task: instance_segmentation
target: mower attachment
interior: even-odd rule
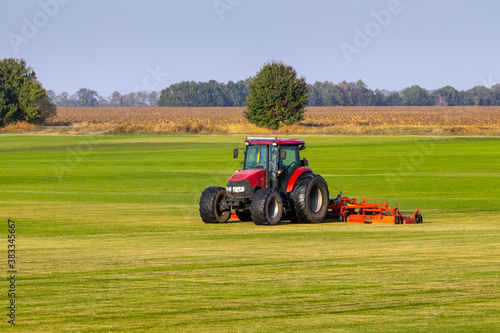
[[[340,193],[336,198],[330,199],[329,208],[334,218],[338,218],[339,221],[370,224],[409,224],[422,223],[423,219],[421,214],[418,209],[413,213],[412,217],[402,215],[398,208],[389,208],[387,203],[364,198],[356,198],[342,197]]]

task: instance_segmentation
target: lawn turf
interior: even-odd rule
[[[243,136],[41,136],[1,135],[0,140],[0,221],[4,221],[4,267],[7,272],[7,219],[16,220],[17,271],[16,290],[16,329],[23,331],[85,331],[89,332],[154,331],[225,331],[272,332],[277,331],[460,332],[492,332],[500,329],[500,138],[379,137],[304,137],[308,147],[302,153],[314,171],[324,175],[333,197],[341,190],[346,195],[385,200],[405,211],[412,211],[419,205],[424,217],[423,225],[364,225],[334,222],[313,225],[282,223],[275,227],[257,226],[250,222],[203,225],[198,212],[198,198],[205,187],[224,184],[240,162],[232,159],[232,148],[243,147]],[[8,282],[4,281],[3,329],[7,328]]]

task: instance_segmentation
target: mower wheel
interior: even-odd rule
[[[220,204],[222,200],[226,198],[227,194],[225,189],[221,187],[207,187],[203,192],[200,198],[199,207],[200,215],[202,219],[205,223],[223,223],[227,222],[230,217],[231,213],[228,209],[224,211],[220,210]]]
[[[249,210],[246,210],[241,212],[237,211],[236,210],[236,215],[237,215],[239,220],[243,222],[247,222],[252,221],[251,214]]]
[[[327,183],[320,175],[312,173],[306,173],[299,178],[293,189],[290,193],[290,210],[295,221],[301,223],[319,223],[324,220],[328,210],[329,200],[329,193]]]
[[[280,194],[277,190],[271,189],[261,189],[254,194],[251,205],[251,209],[250,209],[252,221],[257,225],[274,225],[278,224],[281,219],[283,212],[283,204],[282,199]]]

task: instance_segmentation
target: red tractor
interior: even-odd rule
[[[221,187],[209,187],[204,190],[201,196],[199,206],[200,216],[205,223],[225,223],[231,217],[233,210],[241,221],[252,221],[257,225],[276,225],[283,217],[293,222],[308,223],[318,223],[323,221],[329,208],[329,193],[327,183],[320,175],[313,173],[312,169],[308,167],[308,160],[300,158],[300,151],[305,149],[305,141],[298,139],[287,139],[246,137],[245,144],[244,161],[241,169],[231,176],[225,188]],[[234,149],[234,158],[238,158],[238,149]]]

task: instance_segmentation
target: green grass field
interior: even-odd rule
[[[0,244],[4,257],[3,274],[7,278],[7,219],[16,220],[16,328],[10,328],[7,315],[9,283],[6,278],[0,286],[3,297],[0,330],[100,332],[153,331],[192,332],[319,332],[500,332],[500,138],[359,137],[305,137],[308,147],[303,153],[315,172],[324,175],[333,197],[341,190],[347,195],[384,200],[408,213],[419,207],[425,217],[422,225],[367,225],[333,222],[313,225],[282,223],[274,227],[256,226],[252,222],[204,225],[199,217],[198,201],[203,188],[215,185],[223,186],[240,161],[232,159],[232,148],[243,147],[243,136],[36,136],[4,135],[0,138],[0,221],[4,226]]]

